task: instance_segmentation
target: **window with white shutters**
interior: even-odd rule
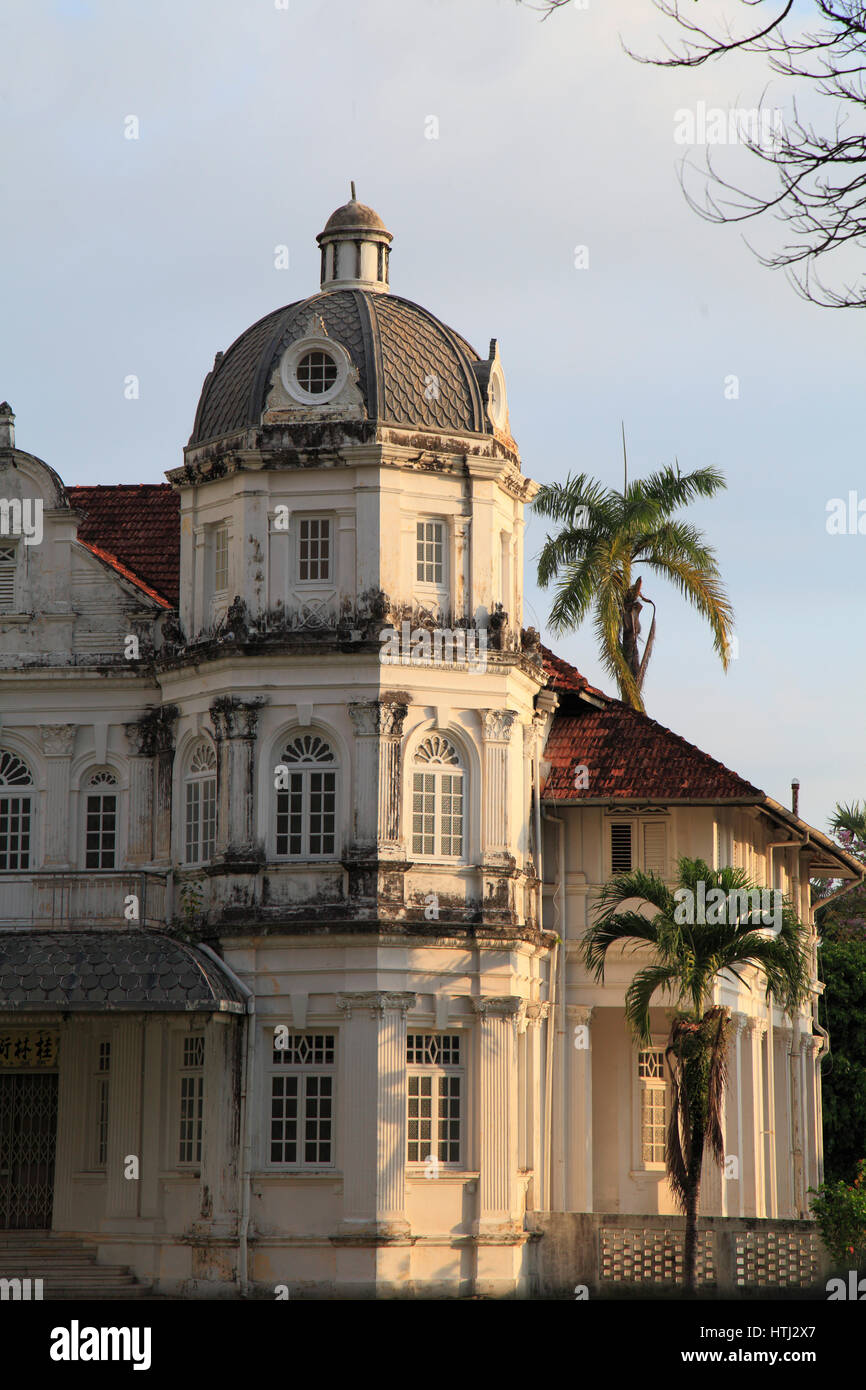
[[[418,856],[445,858],[461,858],[463,854],[464,824],[464,796],[463,773],[460,757],[450,741],[438,735],[431,735],[423,740],[415,753],[412,787],[412,854]]]
[[[659,877],[665,877],[667,872],[666,857],[666,828],[664,824],[659,822],[649,822],[643,824],[643,867],[645,872],[654,874]]]
[[[15,543],[1,542],[0,547],[0,612],[14,612],[16,607],[15,596],[17,565],[17,547]]]

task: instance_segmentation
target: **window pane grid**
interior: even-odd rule
[[[301,519],[299,526],[299,581],[326,581],[330,579],[330,520],[325,518]]]
[[[29,869],[29,858],[31,819],[31,806],[29,797],[9,796],[0,796],[0,870]]]
[[[298,363],[296,371],[297,379],[302,389],[310,394],[322,394],[333,386],[337,378],[337,365],[333,358],[323,351],[312,351],[305,354]]]
[[[203,1077],[199,1075],[188,1075],[181,1077],[179,1163],[201,1162],[203,1112]]]
[[[640,1082],[640,1121],[641,1161],[645,1164],[663,1164],[665,1160],[666,1116],[666,1086],[664,1074],[664,1051],[660,1049],[642,1049],[638,1055],[638,1074]]]
[[[194,778],[186,783],[185,824],[185,858],[187,863],[197,863],[208,860],[213,857],[215,842],[216,820],[216,780],[214,776]]]
[[[277,792],[276,831],[276,852],[278,856],[295,857],[323,857],[334,856],[336,843],[336,772],[310,769],[290,773],[288,789]]]
[[[216,592],[222,592],[228,588],[228,535],[226,526],[220,526],[214,530],[214,588]]]
[[[461,1059],[461,1038],[459,1034],[437,1034],[409,1033],[407,1040],[407,1162],[412,1163],[426,1163],[432,1159],[451,1164],[459,1164],[461,1160],[461,1120],[462,1074],[456,1069]]]
[[[318,1068],[334,1066],[336,1034],[330,1033],[309,1033],[289,1032],[285,1036],[275,1027],[272,1059],[279,1069],[271,1074],[270,1154],[270,1163],[301,1167],[331,1166],[333,1159],[334,1081],[333,1072],[323,1072]],[[278,1038],[284,1046],[277,1047]]]
[[[444,526],[442,522],[428,521],[418,521],[417,526],[416,539],[417,565],[417,582],[441,585],[443,579],[444,547]]]
[[[86,805],[86,842],[85,867],[91,869],[113,869],[115,865],[116,833],[116,796],[112,794],[88,795]]]

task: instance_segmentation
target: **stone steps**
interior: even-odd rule
[[[43,1279],[43,1299],[47,1301],[136,1299],[146,1296],[150,1291],[149,1286],[138,1281],[128,1267],[97,1263],[95,1245],[79,1238],[42,1232],[14,1231],[0,1231],[0,1279]]]

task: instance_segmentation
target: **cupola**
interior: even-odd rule
[[[392,236],[375,210],[356,200],[354,181],[351,185],[352,199],[332,213],[317,240],[321,250],[321,290],[350,288],[388,293],[388,266]]]

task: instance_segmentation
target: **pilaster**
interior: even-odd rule
[[[231,863],[238,871],[257,867],[262,856],[255,836],[255,784],[257,729],[259,711],[266,702],[266,697],[256,697],[246,700],[233,696],[224,696],[216,699],[210,707],[210,716],[217,748],[217,856]]]
[[[480,1237],[504,1237],[518,1232],[521,1215],[517,1199],[517,1027],[519,1017],[526,1008],[525,1001],[515,996],[489,996],[472,1000],[472,1006],[479,1017],[478,1076],[478,1115],[479,1183],[476,1234]]]
[[[407,1013],[418,1001],[415,992],[373,991],[339,992],[335,1001],[346,1020],[341,1030],[341,1053],[344,1082],[344,1217],[341,1236],[364,1243],[376,1243],[408,1236],[409,1226],[406,1211],[407,1102],[406,1073]]]
[[[45,868],[70,868],[69,849],[70,803],[70,771],[77,724],[53,724],[39,726],[46,766],[46,804],[48,812],[46,816]]]

